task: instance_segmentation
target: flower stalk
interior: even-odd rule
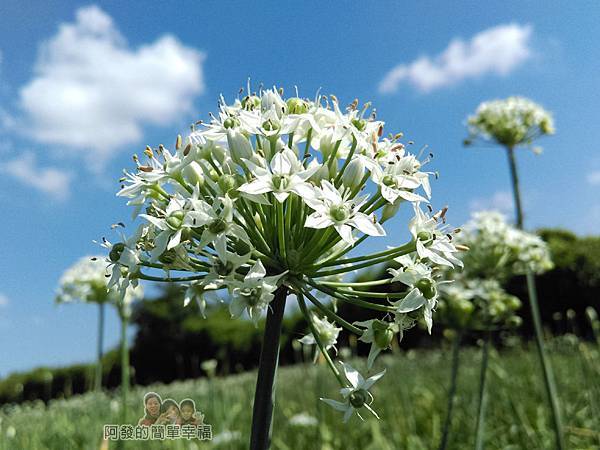
[[[482,357],[480,371],[480,381],[478,401],[478,410],[476,426],[475,445],[475,450],[483,450],[484,446],[485,424],[485,418],[487,402],[487,388],[486,384],[487,376],[487,371],[489,355],[489,348],[491,344],[491,330],[488,330],[485,334],[482,352]]]
[[[440,443],[439,450],[444,450],[447,448],[450,432],[457,387],[459,366],[460,362],[460,347],[463,333],[460,331],[456,331],[453,339],[452,350],[451,375],[450,384],[448,394],[446,415],[443,427],[442,435]]]
[[[287,294],[287,287],[281,287],[275,292],[275,296],[267,313],[260,358],[255,393],[252,420],[250,446],[250,450],[268,450],[270,446],[272,430],[272,419],[275,396],[275,379],[278,363],[280,343],[279,343]]]

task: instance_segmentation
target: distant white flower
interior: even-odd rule
[[[373,397],[369,390],[373,384],[381,378],[385,374],[386,369],[366,379],[355,369],[349,365],[340,361],[344,374],[351,387],[342,388],[340,392],[345,401],[341,402],[330,399],[322,398],[320,399],[337,410],[344,412],[344,422],[347,422],[355,411],[360,419],[364,420],[358,411],[363,407],[379,419],[378,415],[370,406],[373,401]]]

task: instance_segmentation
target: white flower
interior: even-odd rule
[[[323,180],[321,184],[321,188],[316,188],[316,194],[314,198],[306,199],[306,203],[316,211],[306,218],[305,226],[311,228],[325,228],[332,225],[344,241],[352,245],[355,240],[352,234],[352,228],[355,228],[364,233],[371,236],[385,236],[386,234],[383,228],[376,220],[374,216],[370,217],[359,211],[362,204],[366,201],[366,197],[359,199],[349,199],[341,194],[329,181]]]
[[[260,315],[274,298],[274,292],[277,288],[277,283],[285,273],[273,276],[266,276],[266,271],[261,261],[259,259],[252,267],[242,282],[231,283],[235,286],[232,293],[232,299],[230,305],[230,312],[233,317],[237,317],[241,315],[244,310],[247,310],[249,317],[257,324]]]
[[[418,202],[414,203],[415,217],[409,222],[409,228],[412,235],[416,242],[416,247],[419,258],[424,259],[429,259],[432,263],[451,267],[456,266],[462,267],[462,262],[452,254],[458,252],[452,241],[452,235],[444,232],[444,226],[439,227],[438,221],[443,214],[439,213],[431,217],[422,211]]]
[[[320,318],[315,314],[311,313],[311,320],[318,335],[319,339],[325,350],[332,348],[335,350],[335,346],[339,333],[343,329],[337,327],[325,318]],[[300,339],[299,342],[306,345],[316,345],[317,341],[311,332]],[[315,362],[318,356],[318,352],[315,355]]]
[[[427,201],[425,198],[412,192],[422,185],[428,198],[431,194],[428,177],[430,174],[419,171],[421,164],[413,155],[404,155],[404,150],[402,149],[393,153],[383,161],[385,165],[383,169],[378,165],[372,172],[372,179],[380,187],[382,196],[390,203],[394,203],[399,197],[407,201],[414,202]]]
[[[319,169],[318,165],[305,169],[293,151],[288,148],[274,154],[269,167],[264,159],[259,159],[262,165],[258,165],[249,160],[243,160],[248,168],[256,178],[250,182],[243,185],[238,188],[239,191],[249,194],[261,194],[272,192],[279,202],[284,202],[292,191],[303,198],[314,196],[313,190],[310,184],[305,181]]]
[[[392,281],[400,281],[408,287],[409,291],[405,297],[392,304],[397,308],[396,312],[400,314],[404,314],[423,308],[423,316],[428,328],[429,333],[431,333],[432,323],[432,313],[437,301],[438,293],[437,288],[437,284],[432,275],[432,269],[424,263],[412,260],[411,256],[405,255],[394,259],[403,266],[398,270],[391,268],[387,271],[393,275]]]
[[[340,361],[344,374],[351,387],[341,388],[340,392],[345,401],[341,402],[330,399],[322,398],[320,399],[337,410],[344,412],[344,422],[347,422],[355,411],[360,419],[364,421],[358,410],[363,407],[379,419],[379,417],[374,410],[370,406],[373,401],[373,397],[369,390],[373,384],[381,378],[385,374],[386,369],[366,379],[355,369],[349,365]]]

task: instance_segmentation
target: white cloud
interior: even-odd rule
[[[503,191],[496,191],[491,197],[483,198],[476,198],[470,201],[469,208],[472,212],[483,210],[496,210],[506,214],[511,213],[514,209],[512,196],[509,192]]]
[[[77,10],[75,23],[62,23],[56,35],[41,45],[33,77],[20,91],[20,105],[25,115],[22,128],[27,135],[44,144],[52,144],[85,154],[93,169],[101,166],[115,150],[125,145],[139,141],[144,124],[167,125],[191,110],[194,97],[204,90],[202,66],[204,54],[192,48],[183,46],[173,35],[164,35],[152,43],[131,50],[109,15],[95,5]]]
[[[600,185],[600,170],[596,170],[589,173],[588,173],[586,178],[589,185]]]
[[[0,294],[0,307],[4,307],[8,305],[9,301],[8,297],[5,295],[1,293]]]
[[[454,38],[443,52],[433,57],[423,56],[408,64],[399,64],[387,73],[379,85],[379,91],[384,94],[396,92],[401,83],[406,82],[411,84],[423,92],[430,92],[436,89],[452,85],[469,78],[475,78],[490,73],[506,75],[530,57],[532,52],[529,46],[532,29],[531,25],[506,24],[487,29],[475,35],[467,42],[459,38]]]
[[[0,173],[5,173],[15,178],[22,183],[39,190],[47,194],[60,201],[66,200],[70,194],[70,184],[73,174],[54,167],[36,167],[36,159],[34,154],[30,152],[26,152],[14,159],[4,162],[0,164]]]

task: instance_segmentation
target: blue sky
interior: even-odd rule
[[[2,255],[0,259],[0,375],[44,364],[57,365],[94,359],[96,308],[85,305],[54,306],[53,293],[62,271],[81,256],[100,251],[91,241],[109,233],[110,224],[131,217],[122,200],[114,197],[122,167],[131,167],[131,154],[142,150],[145,144],[169,143],[192,122],[214,111],[219,93],[231,99],[250,76],[254,82],[300,89],[301,95],[312,97],[318,88],[338,96],[343,103],[372,101],[388,131],[402,131],[419,146],[426,144],[435,155],[431,168],[440,172],[440,179],[433,184],[433,206],[450,205],[449,220],[460,225],[474,208],[511,208],[506,156],[494,148],[466,149],[460,144],[465,136],[464,119],[483,100],[514,95],[528,96],[543,105],[555,115],[557,134],[542,141],[543,155],[519,152],[528,227],[562,226],[583,234],[595,234],[600,217],[600,129],[596,126],[600,103],[598,2],[531,2],[418,2],[419,7],[401,2],[318,2],[152,2],[120,2],[84,3],[4,0],[0,6],[0,191]],[[387,227],[389,237],[373,243],[379,248],[402,236],[403,221],[397,220]],[[115,345],[118,336],[116,316],[111,313],[107,327],[107,346]],[[395,69],[396,81],[388,76]]]

